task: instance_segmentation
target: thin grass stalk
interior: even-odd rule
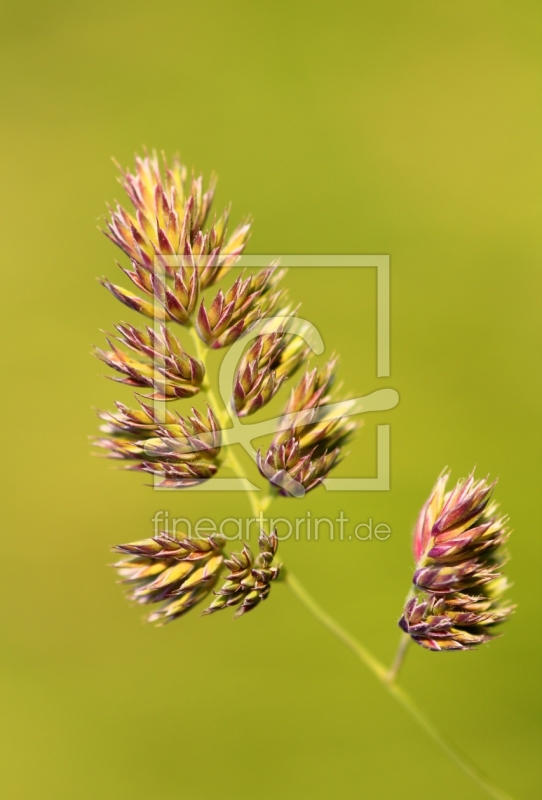
[[[397,684],[396,679],[409,645],[410,637],[405,633],[401,639],[398,650],[391,667],[387,668],[371,651],[321,607],[290,569],[284,569],[282,580],[310,614],[351,651],[370,671],[384,688],[410,715],[413,719],[445,754],[490,797],[496,800],[515,800],[515,798],[496,785],[445,737],[419,707],[411,696]],[[256,518],[270,503],[269,494],[260,499],[255,493],[248,493],[253,514]]]

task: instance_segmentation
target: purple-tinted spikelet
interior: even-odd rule
[[[243,357],[236,372],[233,389],[232,404],[238,417],[244,417],[256,412],[271,400],[286,380],[293,375],[303,361],[306,361],[310,351],[301,335],[293,335],[288,332],[290,318],[288,314],[284,321],[272,332],[263,331],[255,340]]]
[[[195,322],[197,331],[201,339],[210,347],[214,349],[225,347],[237,340],[251,325],[272,312],[282,293],[276,286],[284,274],[284,270],[278,270],[275,264],[247,278],[240,276],[225,294],[220,289],[213,300],[208,311],[202,301]]]
[[[319,486],[339,459],[342,447],[358,425],[347,417],[330,414],[326,407],[330,400],[329,390],[333,382],[336,359],[332,358],[321,370],[307,371],[298,384],[292,391],[282,417],[280,427],[265,455],[258,451],[257,463],[261,473],[275,486],[281,495],[302,497],[309,491]]]
[[[132,357],[118,347],[112,340],[107,340],[111,349],[107,351],[96,348],[95,352],[98,358],[123,376],[114,380],[131,386],[150,389],[151,393],[148,398],[156,400],[172,400],[192,396],[199,392],[205,373],[204,365],[197,359],[186,353],[179,341],[164,324],[156,331],[149,327],[142,330],[130,325],[121,323],[115,326],[120,336],[115,337],[117,341],[137,354],[137,358]]]
[[[139,471],[157,476],[156,484],[162,488],[182,488],[198,484],[212,477],[217,472],[220,447],[220,431],[217,419],[209,406],[205,416],[193,408],[191,417],[183,417],[176,412],[166,412],[161,420],[153,407],[140,401],[141,410],[128,408],[117,402],[117,413],[102,412],[98,413],[104,423],[100,429],[106,436],[95,441],[95,445],[105,450],[109,457],[132,462],[126,468],[132,471]]]
[[[503,603],[502,596],[508,587],[507,581],[500,570],[507,559],[503,549],[510,533],[506,526],[507,518],[497,515],[497,505],[490,499],[495,483],[489,484],[485,479],[475,481],[473,473],[450,492],[445,491],[449,474],[442,474],[421,512],[415,528],[413,545],[416,564],[413,582],[417,594],[408,600],[399,624],[418,644],[432,650],[451,650],[470,649],[495,637],[494,628],[512,613],[514,606]]]

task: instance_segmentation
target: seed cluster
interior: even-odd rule
[[[158,604],[158,609],[150,614],[148,621],[164,624],[182,616],[195,606],[212,597],[222,569],[226,567],[229,571],[225,581],[204,613],[211,613],[227,607],[240,605],[235,616],[241,616],[254,608],[269,595],[271,584],[279,575],[280,566],[275,560],[278,542],[275,530],[268,537],[262,530],[259,540],[260,553],[255,559],[247,544],[241,553],[224,558],[225,537],[215,534],[194,539],[178,536],[173,537],[164,533],[150,539],[117,546],[113,550],[128,557],[112,565],[117,569],[122,582],[130,585],[129,598],[140,604]]]
[[[156,154],[136,158],[135,173],[121,170],[121,183],[134,209],[130,212],[119,205],[109,211],[105,233],[129,259],[129,268],[119,265],[131,289],[102,278],[102,283],[122,305],[154,322],[141,327],[121,321],[104,348],[96,348],[96,356],[114,371],[114,380],[137,389],[134,408],[117,401],[115,411],[99,411],[101,436],[94,441],[104,454],[126,464],[126,469],[149,473],[159,487],[171,489],[190,487],[212,479],[221,467],[223,412],[210,404],[204,413],[194,407],[188,416],[171,407],[175,401],[194,397],[208,389],[204,351],[228,348],[258,323],[258,334],[251,339],[237,367],[230,396],[231,413],[241,418],[261,410],[307,360],[310,351],[305,341],[306,327],[292,329],[295,316],[282,284],[285,273],[275,262],[249,275],[242,274],[228,287],[216,287],[239,260],[250,234],[250,222],[246,219],[228,236],[229,208],[210,218],[216,180],[204,190],[202,176],[187,178],[187,170],[178,160],[160,165]],[[116,565],[123,579],[134,586],[131,597],[141,603],[163,603],[150,618],[161,623],[178,617],[215,590],[209,612],[236,605],[238,617],[265,600],[280,570],[275,558],[278,541],[275,533],[261,533],[256,557],[247,545],[241,553],[226,555],[221,537],[200,540],[198,551],[190,541],[171,539],[166,532],[153,539],[117,547],[129,558]],[[257,455],[260,472],[282,495],[299,496],[320,484],[339,459],[342,445],[355,426],[351,422],[330,416],[326,410],[337,359],[333,359],[322,369],[308,369],[290,395],[281,426],[265,455]],[[201,342],[196,353],[189,352],[180,335],[184,328]],[[230,570],[221,586],[216,590],[222,571]]]
[[[442,474],[420,514],[414,532],[414,550],[416,569],[413,579],[415,595],[407,601],[399,626],[417,643],[430,650],[459,650],[470,649],[495,637],[495,626],[507,619],[514,609],[513,605],[504,602],[502,597],[509,584],[501,571],[506,559],[506,554],[503,547],[510,535],[506,518],[498,515],[498,506],[490,499],[494,486],[483,479],[476,482],[472,473],[466,481],[460,481],[452,491],[446,493],[445,489],[449,474]]]

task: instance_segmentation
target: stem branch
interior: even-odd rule
[[[402,664],[411,641],[411,637],[406,633],[402,633],[393,663],[392,664],[387,675],[387,679],[390,684],[392,684],[396,682]]]
[[[323,609],[291,572],[286,571],[285,582],[293,593],[313,616],[329,631],[352,651],[369,669],[386,689],[403,707],[430,737],[448,756],[467,775],[494,800],[513,800],[513,798],[490,781],[462,754],[452,745],[445,738],[406,692],[390,679],[390,673],[381,662],[368,651],[358,640],[337,622]]]

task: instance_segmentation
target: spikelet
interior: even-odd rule
[[[187,170],[176,158],[170,167],[164,157],[164,170],[161,174],[157,156],[136,157],[135,174],[122,170],[121,183],[134,207],[132,214],[119,205],[112,211],[104,232],[130,259],[131,269],[118,265],[141,295],[102,278],[102,284],[123,304],[149,318],[164,322],[173,321],[183,325],[190,325],[202,290],[221,279],[238,260],[243,251],[250,232],[250,224],[246,220],[226,240],[227,210],[204,231],[214,194],[215,180],[204,193],[202,177],[192,177],[189,187],[186,178]]]
[[[145,276],[154,274],[156,262],[161,263],[166,274],[173,276],[176,268],[170,266],[172,257],[182,256],[192,264],[205,263],[199,274],[200,287],[204,288],[222,278],[243,251],[251,227],[246,220],[226,240],[226,229],[229,213],[226,208],[218,220],[214,220],[208,232],[204,233],[203,229],[208,218],[216,187],[216,179],[213,178],[207,191],[203,190],[203,176],[193,177],[187,187],[187,169],[175,158],[170,167],[164,156],[164,170],[162,175],[156,153],[137,158],[135,174],[122,170],[121,183],[135,210],[131,214],[119,205],[111,212],[105,233],[131,260],[135,271],[141,270],[140,280],[145,281]]]
[[[122,323],[115,327],[120,334],[116,339],[137,354],[140,358],[133,358],[120,349],[112,340],[108,339],[110,350],[106,351],[96,348],[96,356],[113,369],[122,374],[123,378],[115,378],[116,381],[135,387],[150,388],[153,392],[146,397],[157,400],[170,400],[193,396],[198,393],[205,374],[205,368],[201,361],[192,357],[185,351],[177,338],[163,324],[158,332],[149,327],[144,330]]]
[[[281,495],[301,496],[320,485],[333,467],[338,463],[342,446],[357,427],[356,423],[343,416],[331,417],[324,407],[330,400],[329,390],[333,382],[336,359],[332,359],[320,370],[307,371],[291,394],[282,417],[288,421],[288,425],[278,432],[264,456],[258,451],[257,462],[260,472],[276,487]]]
[[[292,335],[288,333],[288,318],[279,326],[278,330],[270,333],[262,332],[243,356],[235,375],[232,400],[233,407],[238,417],[244,417],[256,412],[272,399],[287,378],[293,375],[301,363],[306,360],[310,352],[301,335]]]
[[[414,553],[417,567],[412,580],[417,594],[407,602],[399,625],[417,643],[431,650],[468,650],[495,637],[494,627],[505,620],[512,612],[515,606],[502,602],[502,596],[509,586],[501,571],[506,559],[503,547],[511,533],[506,526],[507,518],[497,515],[497,505],[490,500],[495,483],[490,484],[484,479],[475,481],[473,473],[447,494],[445,489],[449,474],[442,474],[419,516],[414,533]]]
[[[118,413],[98,412],[104,423],[101,432],[108,435],[95,441],[96,446],[106,450],[109,457],[137,462],[126,467],[132,471],[140,471],[157,476],[156,485],[162,488],[183,488],[196,485],[214,476],[219,468],[220,436],[220,427],[212,410],[208,405],[206,417],[193,408],[191,417],[184,418],[176,412],[166,412],[164,421],[160,420],[153,408],[140,401],[143,410],[132,410],[117,402]]]
[[[148,616],[148,621],[164,624],[181,616],[208,597],[215,585],[224,560],[223,551],[225,538],[218,534],[196,539],[168,535],[163,533],[154,538],[116,546],[113,550],[128,557],[112,565],[117,569],[122,582],[131,585],[129,598],[140,604],[162,604],[159,608]]]
[[[207,311],[204,302],[201,303],[196,320],[196,329],[200,338],[210,347],[214,349],[225,347],[233,343],[254,323],[271,313],[283,292],[276,287],[285,273],[273,265],[245,279],[240,275],[225,295],[220,289]]]
[[[258,541],[260,553],[255,558],[250,548],[246,544],[241,553],[232,554],[223,564],[230,570],[221,588],[215,592],[216,597],[204,613],[209,614],[229,607],[239,605],[234,617],[239,617],[256,607],[260,602],[268,597],[271,589],[271,583],[279,577],[281,565],[274,561],[278,546],[278,540],[275,529],[269,536],[262,530]]]

